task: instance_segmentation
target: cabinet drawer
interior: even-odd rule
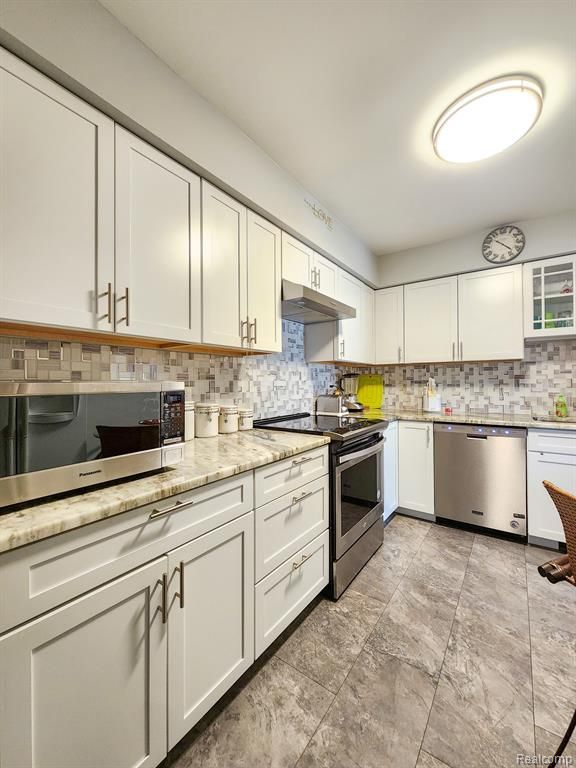
[[[328,475],[318,479],[299,488],[295,492],[282,496],[258,509],[256,515],[256,582],[261,579],[328,528],[329,502],[329,492]]]
[[[255,506],[259,507],[285,494],[292,492],[304,484],[316,479],[328,473],[328,447],[322,447],[260,468],[255,471]]]
[[[544,430],[532,429],[528,431],[528,450],[549,453],[557,453],[569,455],[576,455],[576,425],[574,430]]]
[[[156,502],[125,513],[4,554],[0,558],[0,633],[69,600],[166,552],[212,530],[253,509],[253,478],[250,472]]]
[[[255,590],[255,656],[259,656],[301,612],[310,601],[329,583],[329,532],[326,531],[319,536],[256,585]]]

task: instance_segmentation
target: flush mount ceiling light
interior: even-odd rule
[[[536,79],[522,75],[502,77],[483,83],[462,96],[447,108],[437,121],[432,136],[435,152],[441,158],[452,163],[465,163],[477,161],[499,153],[519,140],[530,130],[537,120],[542,109],[543,93],[542,87]]]

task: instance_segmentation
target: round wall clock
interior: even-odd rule
[[[512,225],[506,225],[497,228],[490,232],[485,238],[482,245],[482,253],[484,258],[491,263],[502,264],[509,262],[516,258],[522,251],[525,245],[525,238],[524,234],[519,227]]]

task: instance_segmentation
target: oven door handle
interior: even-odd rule
[[[346,454],[343,456],[338,457],[338,464],[339,466],[358,459],[370,456],[382,451],[385,438],[369,448]]]

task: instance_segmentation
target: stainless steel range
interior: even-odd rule
[[[340,596],[381,544],[383,540],[383,491],[382,452],[385,439],[383,433],[389,422],[378,418],[345,416],[312,415],[307,412],[255,421],[254,427],[318,434],[330,437],[330,511],[331,555],[332,562],[330,590],[331,595],[335,600]]]

